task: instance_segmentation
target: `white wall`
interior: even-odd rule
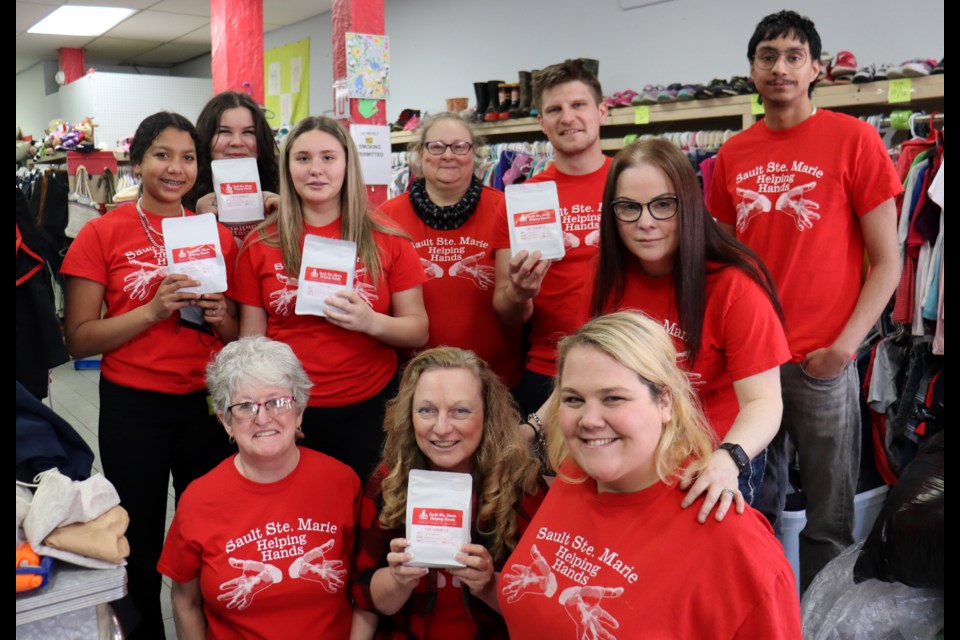
[[[391,97],[387,105],[388,118],[393,121],[405,107],[434,111],[443,109],[446,97],[468,96],[475,103],[472,82],[493,79],[517,82],[517,71],[539,68],[571,56],[600,59],[600,80],[607,94],[630,88],[639,91],[645,84],[694,83],[747,74],[746,45],[758,20],[779,7],[764,0],[675,0],[622,12],[619,0],[385,0],[385,23],[391,46]],[[815,20],[826,51],[851,50],[861,63],[899,62],[916,57],[944,57],[943,0],[915,0],[906,6],[901,0],[794,0],[791,7]],[[326,13],[264,35],[266,50],[310,36],[310,113],[318,114],[332,109],[331,15]],[[37,66],[17,75],[17,118],[25,133],[41,134],[49,119],[61,115],[44,96]],[[174,76],[209,77],[209,57],[202,57],[169,71]]]
[[[45,77],[50,74],[45,68],[45,64],[41,62],[21,72],[16,75],[15,97],[15,104],[16,124],[20,127],[24,135],[32,135],[35,140],[42,140],[44,132],[50,120],[60,117],[60,100],[57,92],[46,96]],[[56,71],[55,65],[52,73]]]

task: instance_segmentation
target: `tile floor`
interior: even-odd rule
[[[75,369],[72,360],[52,370],[50,392],[47,403],[58,414],[70,423],[88,444],[95,454],[94,467],[96,471],[102,472],[99,456],[98,441],[98,425],[99,403],[98,389],[99,379],[99,369]],[[170,580],[164,576],[161,602],[167,638],[172,640],[176,638],[170,602]],[[167,521],[168,528],[173,516],[174,498],[171,483],[169,490]]]

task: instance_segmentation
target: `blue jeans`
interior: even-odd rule
[[[803,592],[823,567],[853,542],[854,502],[859,473],[861,439],[860,428],[859,381],[855,363],[851,361],[836,378],[824,380],[807,375],[798,362],[781,365],[781,383],[784,409],[781,429],[767,449],[766,475],[758,507],[769,519],[778,533],[788,482],[787,435],[797,448],[801,488],[806,497],[806,525],[800,534],[800,587]]]
[[[762,451],[751,460],[750,464],[745,467],[738,477],[738,487],[747,503],[751,506],[755,506],[758,500],[765,472],[766,455],[766,451]]]

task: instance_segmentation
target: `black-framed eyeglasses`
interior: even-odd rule
[[[473,143],[465,141],[458,141],[451,143],[447,143],[440,141],[428,141],[423,144],[424,149],[432,155],[442,155],[448,147],[454,155],[467,155],[473,149]]]
[[[678,197],[671,195],[658,197],[646,203],[639,202],[624,198],[617,199],[611,202],[611,207],[617,219],[623,222],[635,222],[641,218],[645,207],[653,218],[660,221],[671,219],[678,213]]]
[[[765,70],[771,70],[777,64],[778,60],[782,57],[789,68],[796,69],[801,68],[807,60],[808,56],[806,49],[802,48],[792,48],[781,52],[775,49],[768,49],[764,48],[757,51],[752,62],[760,69]]]
[[[253,402],[243,402],[232,405],[227,408],[228,413],[238,420],[247,421],[254,419],[258,414],[262,406],[268,416],[274,417],[289,412],[294,406],[295,402],[293,397],[279,397],[259,403]]]

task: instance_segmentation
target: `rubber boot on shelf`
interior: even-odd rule
[[[506,120],[510,118],[511,93],[510,84],[501,82],[498,86],[499,111],[498,116],[499,120]]]
[[[531,104],[532,100],[532,74],[528,71],[519,71],[519,77],[520,81],[519,88],[520,99],[518,108],[520,117],[526,117],[530,115]]]
[[[520,109],[520,83],[513,83],[508,86],[510,86],[510,107],[509,112],[510,118],[519,118],[524,116]]]
[[[535,80],[540,73],[540,69],[532,69],[530,72],[530,89],[529,96],[530,94],[529,115],[532,117],[536,117],[539,115],[539,111],[534,104],[533,99],[533,85]]]
[[[499,114],[500,110],[499,91],[499,86],[504,82],[500,80],[491,80],[487,82],[489,95],[489,104],[484,114],[484,120],[487,122],[497,122],[500,118]]]
[[[475,82],[474,85],[477,102],[474,116],[474,120],[478,122],[483,122],[485,114],[488,108],[490,100],[489,85],[485,82]]]

